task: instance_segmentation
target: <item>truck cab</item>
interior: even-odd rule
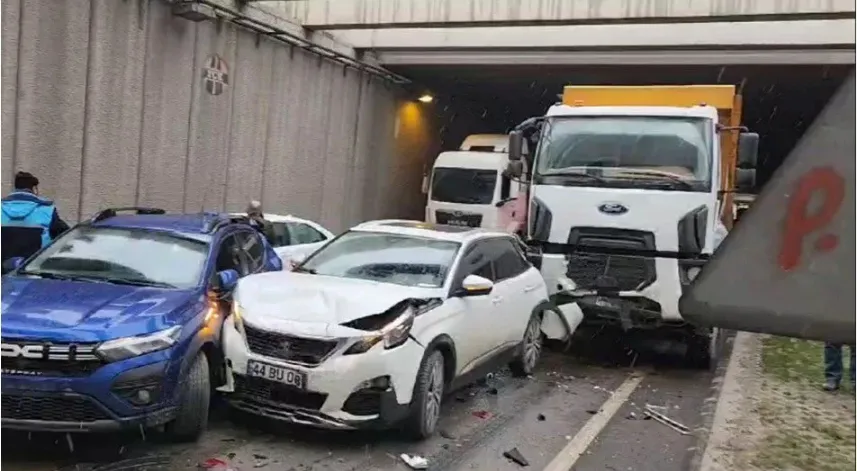
[[[714,354],[717,331],[686,324],[677,306],[680,297],[731,228],[734,215],[732,196],[737,180],[744,188],[754,186],[758,135],[741,131],[741,98],[732,85],[707,86],[565,87],[562,102],[551,107],[543,118],[524,122],[537,127],[538,146],[531,160],[527,241],[557,304],[576,303],[583,310],[585,323],[615,325],[627,330],[673,328],[689,335],[689,353],[708,365]],[[510,164],[507,174],[513,177],[525,173],[519,150],[523,130],[510,133]]]
[[[483,227],[514,232],[523,226],[526,207],[525,185],[503,174],[509,162],[508,151],[508,135],[479,134],[468,136],[457,150],[440,153],[435,161],[431,172],[425,218],[427,222],[473,227]],[[520,152],[526,153],[525,145]]]

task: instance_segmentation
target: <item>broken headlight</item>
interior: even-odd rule
[[[415,310],[412,306],[408,305],[393,318],[389,313],[359,319],[345,324],[346,326],[359,329],[364,326],[371,325],[374,320],[375,325],[386,322],[370,334],[364,337],[347,349],[344,354],[348,355],[364,353],[382,341],[385,349],[391,349],[404,344],[407,340],[414,322]]]

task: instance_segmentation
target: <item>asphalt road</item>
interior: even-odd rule
[[[632,352],[609,336],[597,336],[576,344],[575,352],[546,354],[535,376],[519,380],[502,371],[486,381],[447,399],[439,435],[422,443],[405,441],[394,432],[374,433],[336,433],[286,426],[230,412],[222,407],[215,407],[208,433],[197,444],[180,446],[161,443],[157,434],[132,433],[127,435],[91,436],[37,435],[2,432],[2,468],[11,471],[53,471],[196,470],[206,459],[219,458],[238,471],[255,469],[283,471],[381,471],[409,469],[398,458],[403,452],[427,458],[431,470],[474,470],[497,471],[523,469],[502,455],[515,447],[529,463],[528,469],[543,470],[558,455],[574,454],[567,467],[576,471],[630,470],[639,471],[685,471],[697,444],[693,433],[684,434],[644,415],[645,404],[659,406],[658,411],[693,431],[701,422],[700,412],[711,391],[712,373],[681,368],[679,355],[639,348]],[[612,393],[624,383],[636,384],[625,401]]]

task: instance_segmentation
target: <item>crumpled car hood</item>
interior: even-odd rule
[[[281,326],[299,323],[315,324],[320,327],[340,324],[371,315],[382,313],[397,303],[408,298],[424,298],[436,296],[436,290],[416,287],[410,287],[372,281],[290,272],[270,272],[249,277],[240,281],[235,293],[235,299],[242,306],[244,319],[249,323],[261,327],[273,323]],[[318,335],[331,334],[328,330]]]
[[[2,284],[2,336],[33,339],[44,339],[62,342],[97,342],[121,337],[145,334],[161,330],[182,322],[182,314],[195,303],[203,301],[201,296],[195,296],[193,291],[119,285],[104,283],[56,280],[11,276],[3,276]]]

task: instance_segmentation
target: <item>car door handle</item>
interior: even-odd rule
[[[501,297],[495,297],[493,298],[492,299],[492,303],[495,304],[499,304],[504,299]]]
[[[537,289],[538,285],[529,285],[531,286],[527,286],[524,288],[524,292],[530,292],[536,289]]]

